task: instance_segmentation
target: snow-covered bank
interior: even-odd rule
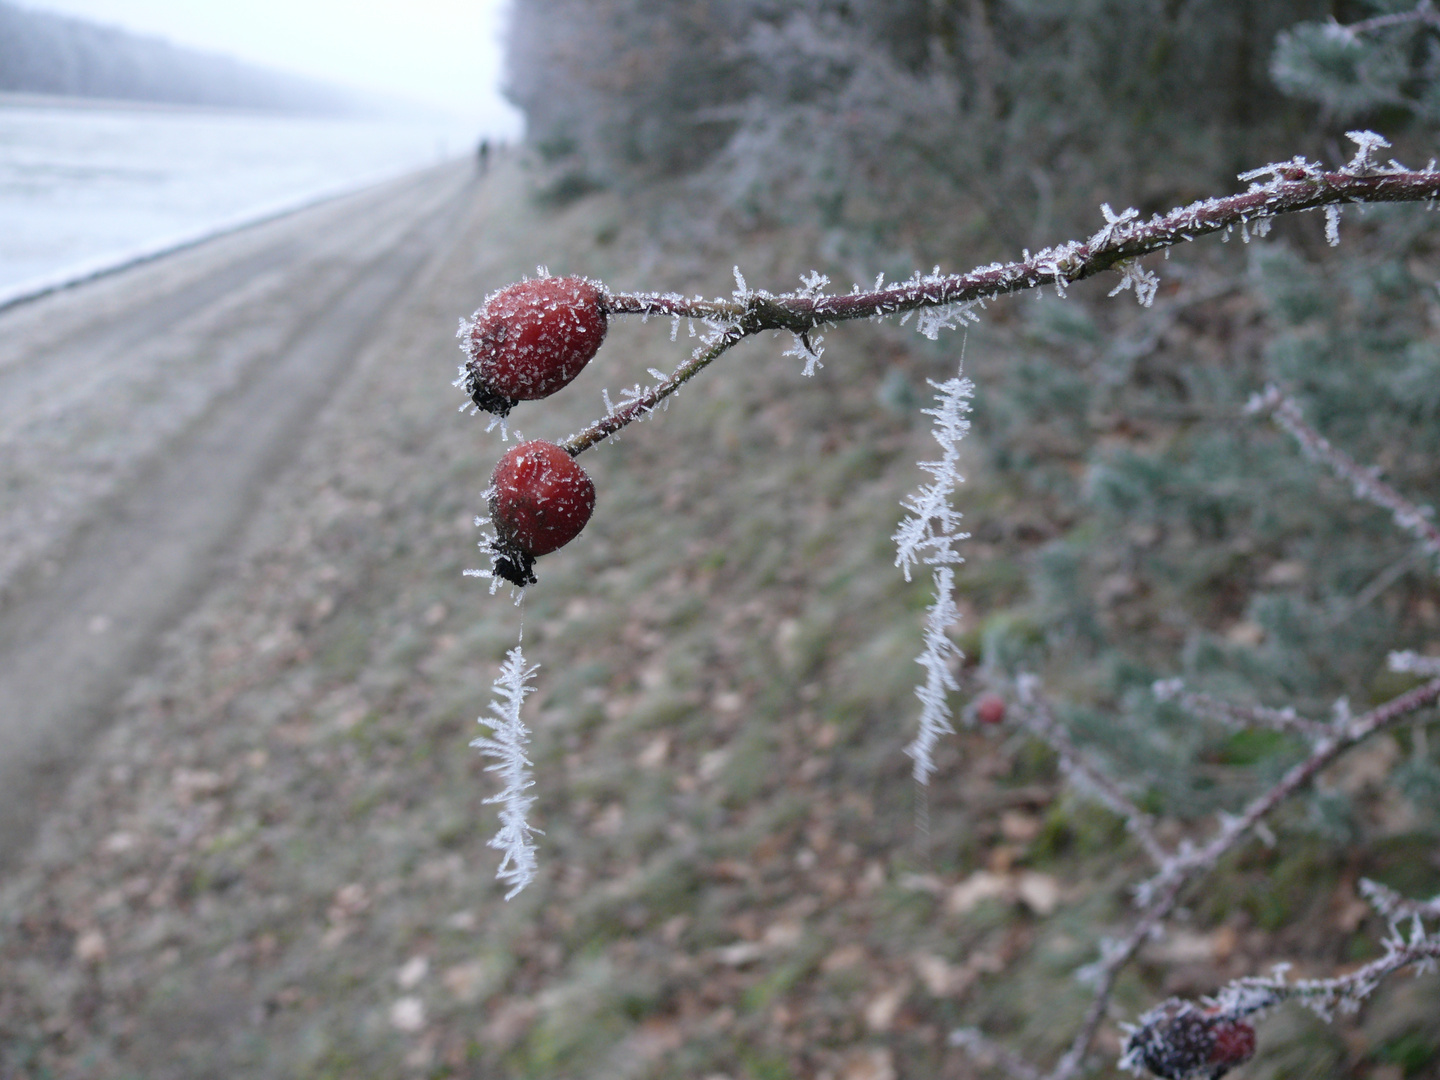
[[[0,107],[0,308],[423,168],[471,151],[469,131],[456,126],[327,120],[196,109],[45,108],[28,103]]]

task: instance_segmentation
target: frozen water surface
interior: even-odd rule
[[[333,194],[430,165],[469,149],[469,133],[435,123],[365,121],[282,116],[221,110],[36,103],[35,98],[0,98],[0,303]]]

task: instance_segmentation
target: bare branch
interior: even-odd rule
[[[1023,674],[1017,682],[1020,723],[1048,744],[1058,755],[1061,768],[1078,789],[1094,798],[1124,820],[1128,831],[1134,835],[1154,863],[1162,867],[1172,855],[1159,842],[1153,831],[1153,819],[1136,805],[1104,771],[1087,759],[1071,740],[1068,733],[1055,717],[1049,703],[1039,691],[1039,680],[1033,676]]]
[[[1440,529],[1433,524],[1434,509],[1415,504],[1379,479],[1379,469],[1362,467],[1354,459],[1334,446],[1305,421],[1297,404],[1272,384],[1264,392],[1253,397],[1247,407],[1251,413],[1267,414],[1296,440],[1308,457],[1325,465],[1340,479],[1349,482],[1356,497],[1389,511],[1398,527],[1418,539],[1425,551],[1434,556],[1440,556]]]
[[[984,1064],[999,1068],[1016,1080],[1042,1080],[1040,1071],[1006,1048],[983,1035],[979,1030],[972,1028],[962,1028],[952,1032],[949,1037],[950,1045],[964,1049],[974,1058]]]
[[[1231,727],[1243,728],[1266,728],[1286,733],[1301,734],[1313,739],[1334,734],[1330,725],[1299,716],[1293,708],[1275,709],[1223,700],[1207,694],[1185,690],[1179,679],[1157,682],[1152,689],[1158,700],[1173,700],[1182,708],[1199,718],[1213,720]]]
[[[1393,923],[1407,918],[1440,919],[1440,894],[1427,901],[1411,900],[1384,885],[1369,879],[1362,879],[1359,885],[1359,891],[1378,912]]]
[[[1298,1000],[1328,1022],[1337,1008],[1344,1013],[1354,1013],[1385,978],[1407,967],[1417,966],[1421,972],[1434,969],[1440,957],[1440,934],[1428,934],[1416,920],[1408,937],[1398,926],[1384,941],[1384,955],[1347,974],[1336,977],[1287,980],[1287,965],[1281,965],[1272,976],[1245,977],[1226,985],[1211,1000],[1211,1010],[1218,1015],[1235,1017],[1258,1014],[1289,1000]]]
[[[1352,37],[1359,34],[1409,23],[1423,23],[1435,27],[1440,27],[1440,14],[1435,11],[1431,0],[1420,0],[1415,9],[1409,12],[1379,16],[1336,27]]]
[[[1440,702],[1440,678],[1436,678],[1353,719],[1314,746],[1309,756],[1293,767],[1271,788],[1253,800],[1239,816],[1223,816],[1220,828],[1210,841],[1198,847],[1187,845],[1168,859],[1159,873],[1135,891],[1142,909],[1125,938],[1107,944],[1095,969],[1096,991],[1079,1031],[1046,1080],[1068,1080],[1078,1074],[1103,1019],[1119,972],[1132,961],[1144,943],[1157,933],[1174,908],[1185,886],[1215,866],[1221,857],[1254,831],[1264,818],[1350,748],[1416,712]]]
[[[737,325],[723,331],[718,340],[677,367],[670,376],[629,404],[590,424],[580,432],[559,443],[560,447],[573,456],[578,454],[652,412],[656,406],[725,352],[744,338],[745,334]]]

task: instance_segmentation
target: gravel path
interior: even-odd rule
[[[0,867],[11,863],[64,786],[62,782],[128,682],[153,661],[158,636],[188,610],[216,573],[259,493],[307,435],[311,419],[345,376],[346,368],[454,227],[475,189],[468,170],[448,166],[347,197],[89,286],[0,314],[0,641]]]

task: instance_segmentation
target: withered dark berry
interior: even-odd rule
[[[1140,1025],[1126,1040],[1124,1062],[1137,1062],[1165,1080],[1217,1080],[1252,1057],[1256,1049],[1255,1029],[1243,1019],[1221,1014],[1178,999],[1170,999],[1140,1017]]]
[[[572,381],[599,350],[608,326],[602,294],[593,283],[578,277],[538,278],[505,287],[489,297],[464,330],[465,371],[464,390],[479,408],[504,417],[518,401],[543,399]]]
[[[593,481],[564,449],[541,439],[520,443],[504,455],[493,471],[488,495],[490,514],[497,538],[492,543],[493,572],[520,587],[537,582],[532,569],[536,558],[566,545],[580,533],[591,516],[596,499]]]

